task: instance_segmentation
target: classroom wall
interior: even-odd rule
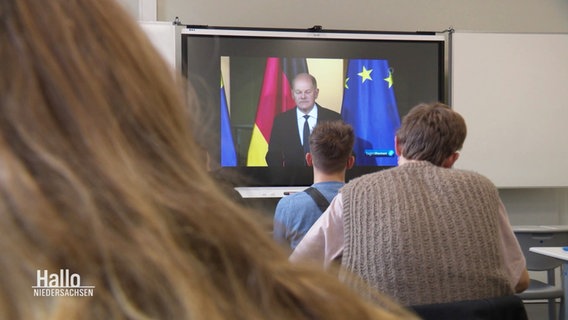
[[[568,82],[568,33],[516,33],[454,32],[451,41],[452,54],[451,85],[451,106],[467,120],[468,128],[467,138],[456,167],[478,171],[491,179],[500,188],[536,187],[568,187],[568,171],[566,167],[568,156],[568,136],[566,132],[566,122],[568,118],[568,92],[565,87]]]
[[[327,0],[287,0],[283,1],[265,0],[234,1],[224,0],[157,0],[157,19],[165,21],[173,21],[176,16],[185,24],[220,26],[282,28],[308,28],[315,25],[320,25],[325,29],[366,30],[381,31],[440,31],[450,28],[465,31],[490,32],[558,33],[568,33],[568,0],[504,0],[500,1],[488,0],[400,0],[396,1],[374,0],[331,1]],[[568,188],[506,188],[499,191],[508,210],[511,223],[515,225],[568,224]]]
[[[399,0],[395,1],[377,0],[357,0],[341,1],[319,0],[285,0],[281,1],[265,0],[234,1],[228,0],[157,0],[158,11],[158,19],[172,21],[177,15],[183,23],[219,26],[268,27],[287,28],[306,28],[319,24],[325,29],[376,30],[395,31],[431,31],[444,30],[451,26],[456,29],[478,31],[511,32],[568,32],[568,0],[503,0],[499,1],[491,0]]]

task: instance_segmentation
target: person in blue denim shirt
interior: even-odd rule
[[[329,203],[345,183],[345,176],[346,170],[352,167],[355,161],[352,151],[354,140],[354,133],[352,127],[342,121],[331,121],[319,124],[315,127],[309,138],[310,150],[306,155],[306,161],[308,165],[313,167],[314,179],[312,186],[322,197],[319,207],[317,200],[304,191],[283,197],[278,203],[275,211],[273,237],[277,242],[288,246],[293,250],[310,228],[323,212],[321,202]]]

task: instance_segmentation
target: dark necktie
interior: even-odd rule
[[[309,115],[304,115],[305,120],[303,130],[303,143],[304,153],[310,152],[309,151],[309,138],[310,132],[308,120],[309,119]]]

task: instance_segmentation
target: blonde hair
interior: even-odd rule
[[[208,175],[193,137],[186,99],[167,67],[131,18],[112,0],[2,0],[0,4],[0,60],[3,64],[0,83],[0,318],[53,319],[65,318],[100,319],[147,319],[151,318],[186,319],[391,319],[409,315],[397,306],[388,304],[390,309],[378,308],[362,300],[332,276],[306,266],[288,264],[286,255],[268,236],[257,220],[258,216],[228,199]],[[57,273],[62,268],[81,275],[81,285],[95,286],[93,297],[34,297],[32,288],[36,283],[37,269]],[[194,94],[189,87],[189,106],[195,106]]]

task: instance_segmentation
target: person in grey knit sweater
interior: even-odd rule
[[[327,268],[335,261],[341,261],[340,277],[363,293],[371,296],[375,290],[388,294],[400,303],[407,306],[489,298],[523,292],[528,286],[529,280],[525,259],[508,220],[507,214],[494,185],[489,179],[475,172],[452,169],[466,136],[466,125],[463,117],[444,104],[419,104],[405,116],[395,138],[395,146],[399,159],[399,167],[365,175],[351,181],[342,188],[329,207],[298,245],[290,257],[291,261],[315,260]]]

